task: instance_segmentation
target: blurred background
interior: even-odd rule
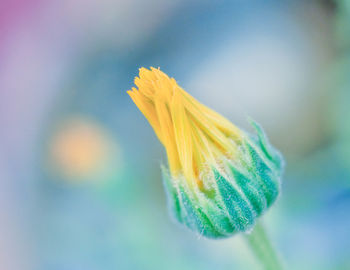
[[[350,269],[350,1],[253,0],[249,1],[174,0],[170,1],[152,0],[51,0],[0,0],[0,270],[26,270],[175,269],[261,269],[240,235],[220,241],[203,239],[176,224],[169,218],[160,174],[159,165],[166,160],[165,154],[152,129],[125,92],[131,88],[139,67],[159,67],[199,100],[222,114],[244,129],[252,131],[247,122],[248,115],[263,126],[273,144],[284,153],[287,162],[281,198],[263,218],[271,238],[284,260],[287,269]]]

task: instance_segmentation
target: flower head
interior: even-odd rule
[[[169,169],[162,167],[163,177],[170,207],[176,219],[190,228],[205,236],[215,238],[228,236],[236,232],[249,230],[254,224],[257,217],[275,201],[279,192],[282,166],[282,159],[278,152],[270,146],[260,126],[252,121],[253,126],[257,132],[257,136],[252,136],[239,129],[224,117],[199,102],[182,89],[174,80],[158,69],[152,68],[148,70],[141,67],[139,77],[135,77],[135,84],[139,89],[133,88],[128,93],[134,102],[150,123],[159,139],[165,148],[168,157]]]

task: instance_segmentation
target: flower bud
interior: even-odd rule
[[[189,228],[204,236],[212,238],[226,237],[238,232],[243,232],[252,228],[256,220],[276,199],[279,194],[282,168],[282,157],[269,143],[261,127],[253,121],[250,121],[258,136],[253,136],[239,129],[224,117],[200,103],[178,86],[175,80],[169,77],[158,69],[147,70],[141,67],[139,77],[135,77],[135,83],[138,89],[134,88],[127,92],[150,123],[159,139],[164,146],[168,157],[169,169],[163,166],[162,170],[165,189],[168,196],[168,203],[174,217]]]

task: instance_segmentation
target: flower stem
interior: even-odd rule
[[[262,224],[258,222],[251,233],[246,235],[245,237],[251,249],[266,270],[279,270],[283,269],[283,268],[278,256],[269,239]]]

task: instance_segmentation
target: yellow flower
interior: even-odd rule
[[[172,175],[177,176],[183,174],[190,185],[195,184],[201,184],[199,177],[199,172],[209,164],[215,164],[216,159],[224,153],[226,157],[231,158],[235,155],[238,146],[231,141],[239,142],[241,137],[240,130],[219,114],[200,103],[187,93],[176,83],[175,79],[169,77],[164,73],[158,69],[152,68],[149,70],[140,68],[140,78],[135,78],[135,83],[139,90],[132,88],[128,93],[152,126],[159,139],[166,149],[170,168]]]
[[[253,225],[255,218],[268,206],[274,201],[278,193],[281,157],[268,144],[263,132],[257,124],[253,123],[259,135],[258,142],[239,129],[224,117],[199,102],[182,89],[176,82],[174,78],[170,78],[160,70],[151,67],[150,69],[140,68],[139,77],[134,78],[137,88],[127,91],[134,102],[147,119],[166,150],[169,164],[170,174],[164,171],[164,178],[169,199],[177,219],[191,228],[209,237],[225,236],[238,231],[244,231]]]

